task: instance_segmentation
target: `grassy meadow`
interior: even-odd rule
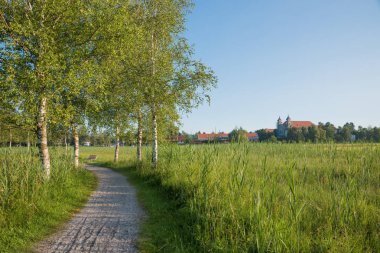
[[[142,252],[380,252],[380,146],[373,144],[261,144],[244,143],[240,144],[226,144],[183,146],[172,145],[160,148],[159,168],[152,170],[149,163],[149,150],[145,149],[146,159],[142,164],[134,164],[135,148],[122,148],[120,156],[123,160],[117,164],[112,163],[113,148],[90,148],[82,149],[82,157],[86,157],[90,154],[98,154],[98,163],[103,163],[127,174],[138,188],[140,199],[150,215],[142,235]],[[148,194],[154,194],[159,200],[153,198]]]
[[[87,199],[89,195],[96,185],[96,179],[93,174],[83,169],[77,169],[73,168],[72,156],[65,153],[64,149],[50,148],[52,163],[51,179],[47,182],[44,178],[44,174],[39,161],[37,148],[29,151],[25,148],[0,148],[0,252],[21,252],[26,251],[31,247],[32,243],[42,238],[50,233],[65,221],[70,218],[73,213],[80,208]]]

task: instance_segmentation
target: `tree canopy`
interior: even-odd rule
[[[136,124],[139,131],[137,143],[141,144],[143,129],[151,133],[152,146],[152,165],[156,166],[158,157],[158,141],[161,135],[178,123],[180,112],[188,112],[203,102],[209,100],[209,92],[216,84],[216,78],[212,70],[193,57],[193,51],[184,36],[186,14],[191,10],[192,2],[187,0],[145,0],[137,1],[121,0],[100,1],[61,0],[31,1],[20,0],[16,1],[0,1],[0,55],[1,127],[19,127],[35,133],[34,138],[39,149],[42,164],[48,179],[50,171],[50,161],[48,147],[49,139],[56,139],[58,134],[64,134],[65,140],[68,133],[72,136],[75,144],[75,155],[77,164],[79,135],[80,129],[109,129],[117,139],[119,135],[133,130]]]

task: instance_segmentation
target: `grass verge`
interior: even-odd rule
[[[76,169],[72,167],[71,157],[65,156],[64,152],[57,150],[52,150],[52,175],[49,181],[43,180],[43,173],[39,165],[38,156],[35,150],[30,152],[20,148],[11,150],[0,149],[0,161],[2,165],[0,171],[0,252],[30,252],[33,244],[55,231],[76,212],[82,207],[97,184],[95,175],[84,169]]]

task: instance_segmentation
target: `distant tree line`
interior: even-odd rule
[[[357,129],[353,123],[346,123],[345,125],[336,127],[332,123],[328,122],[326,123],[320,123],[314,126],[306,128],[289,128],[286,138],[277,138],[276,130],[270,132],[264,129],[261,129],[257,131],[259,138],[261,142],[275,142],[279,141],[290,142],[298,142],[296,143],[305,142],[319,143],[330,142],[342,143],[355,142],[380,142],[380,127],[371,127],[365,128],[360,125]]]
[[[236,127],[236,128],[231,131],[231,132],[227,134],[228,136],[229,137],[225,137],[225,133],[219,133],[215,135],[218,135],[212,138],[211,137],[208,141],[202,140],[204,141],[200,141],[197,139],[197,135],[202,133],[199,131],[194,134],[194,135],[187,133],[184,131],[178,134],[171,135],[175,137],[170,141],[175,142],[179,141],[186,144],[197,143],[221,143],[232,142],[234,143],[239,142],[243,142],[254,141],[254,139],[248,137],[248,134],[254,134],[251,132],[249,132],[241,127]],[[221,137],[220,134],[224,134]],[[216,133],[212,133],[210,134],[214,134]]]

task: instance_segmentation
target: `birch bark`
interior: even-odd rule
[[[50,177],[50,168],[51,170],[50,158],[48,148],[47,127],[47,103],[48,101],[46,97],[42,97],[39,107],[37,118],[37,144],[39,151],[39,153],[43,168],[44,169],[46,178],[49,179]]]
[[[74,146],[74,165],[77,169],[79,166],[79,137],[78,130],[77,126],[74,126],[73,129]]]
[[[137,155],[138,161],[142,162],[142,115],[140,110],[139,109],[138,116],[138,134],[137,139],[138,137],[137,144]]]
[[[119,135],[120,135],[120,131],[119,127],[116,127],[116,142],[115,147],[114,162],[118,162],[119,156],[119,144],[120,140]]]
[[[155,106],[152,106],[152,167],[155,168],[157,167],[158,155],[158,134],[157,119],[157,115]]]
[[[27,135],[27,148],[29,152],[30,149],[30,134],[28,130]]]

